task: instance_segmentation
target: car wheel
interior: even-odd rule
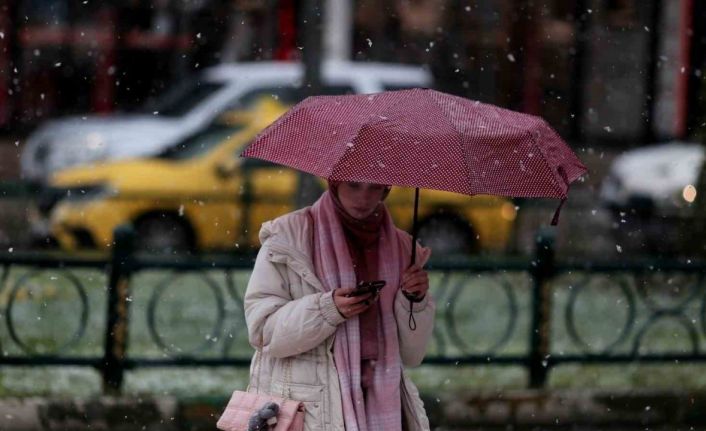
[[[135,227],[137,235],[137,242],[136,246],[138,251],[152,253],[184,253],[192,250],[193,244],[191,230],[185,222],[170,214],[161,214],[157,215],[150,215],[139,220],[135,223]]]
[[[477,249],[476,239],[473,233],[473,229],[463,220],[457,217],[450,215],[436,215],[428,218],[421,222],[418,232],[418,237],[421,244],[432,249],[436,255],[459,254],[464,254],[475,253]]]

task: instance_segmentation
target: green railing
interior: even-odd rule
[[[671,363],[706,361],[703,347],[706,336],[706,296],[704,288],[705,264],[691,261],[556,261],[551,230],[538,235],[534,256],[529,259],[493,259],[451,258],[429,262],[431,291],[438,306],[434,336],[424,363],[442,365],[510,365],[526,367],[529,387],[543,387],[552,368],[565,363],[613,363],[640,362]],[[120,392],[126,370],[144,367],[181,366],[248,366],[251,353],[245,328],[242,299],[254,256],[148,256],[135,254],[133,229],[125,227],[118,229],[110,256],[73,256],[50,254],[6,252],[0,254],[0,306],[7,331],[0,331],[0,366],[76,365],[93,367],[101,373],[105,393]]]

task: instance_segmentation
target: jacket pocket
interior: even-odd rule
[[[316,431],[323,430],[324,416],[325,412],[324,405],[324,395],[325,385],[310,385],[298,383],[285,383],[279,380],[272,383],[272,394],[284,394],[286,397],[304,403],[305,413],[304,427],[305,431]]]

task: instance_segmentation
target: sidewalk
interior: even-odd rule
[[[622,392],[513,390],[465,394],[446,394],[442,397],[425,397],[425,403],[433,429],[446,430],[586,430],[706,430],[706,392],[694,393],[675,391],[628,391]],[[38,398],[16,399],[0,399],[0,431],[77,430],[112,430],[182,431],[214,430],[217,419],[228,399],[220,397],[184,399],[170,397],[148,398],[119,398],[102,397],[93,399],[50,399]]]
[[[514,425],[518,429],[609,429],[613,428],[622,430],[637,429],[646,430],[679,428],[697,430],[706,429],[706,392],[692,393],[681,391],[632,390],[620,392],[563,390],[546,391],[540,390],[515,390],[499,392],[470,394],[454,397],[446,397],[438,403],[438,409],[427,408],[431,419],[448,427],[459,428],[480,426],[501,429],[508,425]]]

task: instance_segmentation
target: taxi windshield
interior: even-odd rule
[[[228,124],[216,122],[205,129],[195,134],[168,148],[156,156],[156,158],[174,160],[182,160],[194,158],[207,153],[208,151],[229,139],[236,133],[243,129],[245,125],[239,124]]]
[[[179,117],[184,116],[214,94],[223,87],[223,83],[209,82],[204,82],[196,79],[192,79],[179,84],[160,96],[155,100],[150,101],[146,105],[142,107],[141,111],[145,113],[155,114],[168,117]]]

